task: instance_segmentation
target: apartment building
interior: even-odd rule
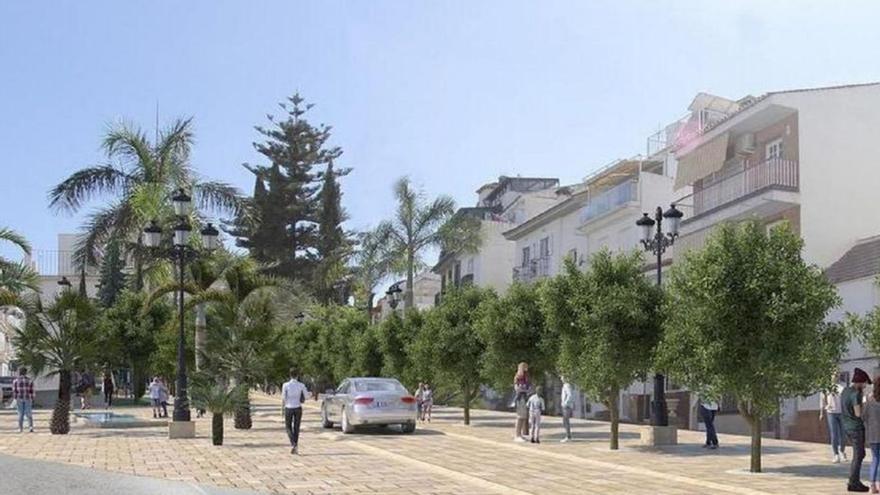
[[[484,185],[477,190],[478,198],[476,206],[459,209],[457,214],[470,216],[480,221],[481,245],[475,253],[456,249],[441,252],[438,261],[431,271],[441,276],[441,293],[449,287],[456,287],[465,283],[471,283],[481,287],[492,288],[500,293],[504,292],[513,280],[512,269],[515,262],[515,243],[504,238],[504,232],[545,210],[562,199],[557,193],[560,180],[553,178],[529,178],[500,176],[498,181]]]
[[[846,309],[862,313],[878,296],[868,280],[874,273],[840,268],[849,266],[877,241],[865,241],[880,231],[871,210],[877,185],[880,181],[880,170],[871,164],[880,127],[880,84],[875,83],[770,92],[758,97],[749,96],[733,100],[703,93],[697,95],[689,108],[691,115],[673,145],[678,164],[675,185],[683,202],[692,208],[683,220],[674,256],[701,247],[712,230],[722,222],[756,219],[769,228],[785,221],[804,239],[804,260],[828,269],[829,277],[838,284]],[[824,426],[816,424],[818,399],[787,399],[778,418],[765,424],[765,430],[789,438],[816,440],[824,439]],[[724,401],[716,423],[720,431],[734,433],[748,432],[731,401]],[[845,372],[861,361],[867,370],[874,370],[877,361],[854,341],[841,365]]]

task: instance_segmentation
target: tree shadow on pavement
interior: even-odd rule
[[[763,472],[767,474],[777,473],[802,477],[811,477],[834,478],[841,480],[841,485],[845,484],[847,480],[849,472],[849,463],[841,463],[839,464],[824,464],[798,465],[769,468],[764,468]],[[866,477],[866,472],[868,471],[869,463],[864,463],[862,471],[864,477]]]
[[[650,454],[668,455],[682,457],[741,456],[750,456],[750,445],[723,445],[715,450],[704,449],[700,444],[680,444],[676,446],[654,447],[637,445],[629,447],[632,450]],[[768,446],[766,445],[762,447],[762,455],[771,455],[804,452],[800,449],[786,446]]]

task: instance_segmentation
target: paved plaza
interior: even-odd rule
[[[254,429],[237,432],[228,421],[224,447],[213,447],[210,442],[210,419],[197,419],[197,439],[169,441],[165,428],[97,429],[74,425],[69,436],[53,436],[48,433],[49,410],[37,411],[38,432],[17,434],[14,415],[8,411],[0,412],[0,454],[92,468],[97,479],[106,471],[258,493],[317,494],[540,494],[563,493],[594,494],[684,494],[723,493],[756,495],[785,493],[814,494],[844,493],[847,465],[830,465],[830,450],[824,445],[767,439],[764,446],[764,474],[748,474],[748,438],[721,434],[721,449],[709,452],[700,447],[703,437],[700,432],[680,431],[680,445],[661,449],[638,447],[638,428],[630,425],[621,425],[621,450],[613,453],[607,449],[608,423],[574,420],[575,442],[560,445],[561,422],[557,417],[545,418],[542,445],[512,443],[513,416],[507,412],[473,411],[471,427],[462,426],[460,409],[436,407],[434,421],[408,436],[386,429],[348,435],[320,428],[317,403],[309,401],[303,424],[302,456],[290,456],[277,397],[257,396],[255,401]],[[125,410],[147,416],[149,408]],[[3,474],[14,477],[17,469],[9,469]]]

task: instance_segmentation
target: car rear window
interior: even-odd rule
[[[406,393],[405,388],[397,382],[393,381],[375,381],[372,380],[368,381],[358,381],[354,383],[355,392],[372,392],[376,391],[391,392],[397,392]]]

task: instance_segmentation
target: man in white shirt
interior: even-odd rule
[[[573,387],[568,381],[565,376],[561,376],[562,384],[563,382],[561,393],[561,404],[563,415],[564,438],[560,441],[563,443],[571,441],[572,438],[571,433],[570,420],[573,414],[574,404],[574,400]]]
[[[700,398],[700,413],[704,423],[706,431],[706,442],[703,446],[703,448],[713,449],[713,450],[718,448],[718,439],[714,424],[715,415],[720,407],[716,401],[705,398]]]
[[[307,389],[304,384],[298,381],[298,372],[295,368],[291,368],[289,374],[290,380],[283,385],[282,390],[282,399],[284,411],[284,417],[285,429],[287,433],[292,447],[291,454],[298,454],[298,444],[301,420],[302,416],[302,404],[305,400]]]

